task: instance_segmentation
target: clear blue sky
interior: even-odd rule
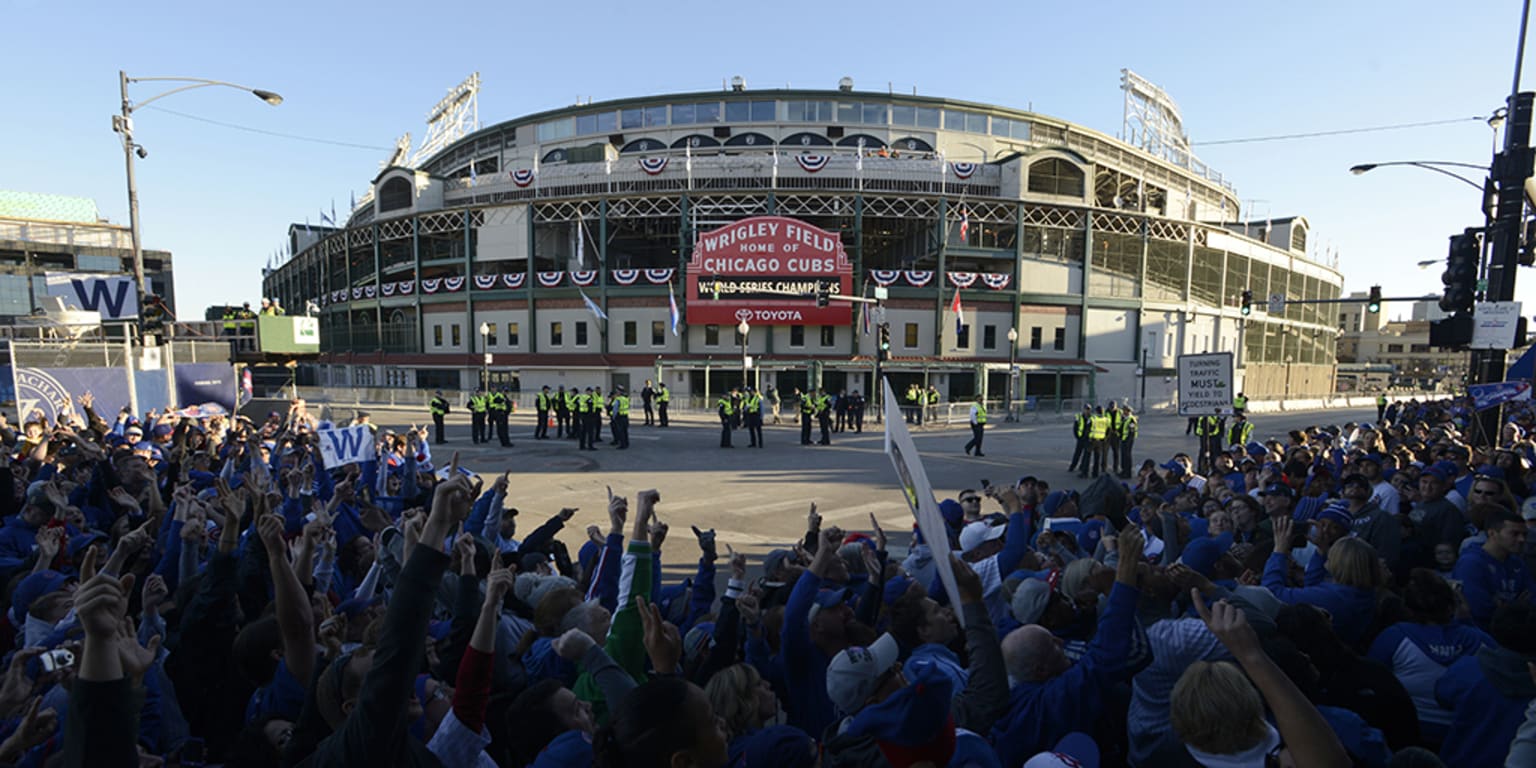
[[[9,64],[0,76],[5,118],[0,120],[0,188],[90,196],[113,221],[127,222],[122,154],[108,118],[117,108],[117,74],[204,76],[279,91],[287,101],[275,109],[234,91],[204,88],[159,102],[169,109],[250,127],[379,147],[359,150],[237,131],[151,110],[138,114],[138,138],[151,154],[138,168],[145,244],[175,253],[178,302],[184,315],[200,314],[203,305],[257,299],[260,270],[292,221],[312,220],[364,189],[399,134],[423,135],[425,111],[469,72],[482,72],[481,118],[487,124],[577,101],[720,87],[722,78],[740,73],[751,87],[834,87],[840,76],[853,76],[858,89],[905,91],[1032,109],[1114,135],[1122,124],[1118,69],[1128,67],[1162,86],[1178,103],[1194,142],[1487,115],[1509,94],[1520,7],[1519,1],[1219,3],[883,3],[878,12],[797,0],[754,5],[750,17],[717,2],[457,3],[109,3],[0,0]],[[1417,169],[1382,169],[1358,178],[1346,170],[1357,162],[1396,160],[1489,161],[1491,132],[1483,122],[1469,121],[1447,126],[1318,139],[1196,148],[1199,157],[1231,179],[1259,216],[1307,215],[1316,238],[1339,249],[1348,292],[1380,283],[1388,295],[1439,292],[1438,267],[1420,271],[1414,262],[1445,257],[1447,235],[1481,221],[1477,191]],[[1536,274],[1521,270],[1527,315],[1536,306]],[[141,100],[157,92],[145,83],[132,92]]]

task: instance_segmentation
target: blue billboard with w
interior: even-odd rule
[[[113,424],[118,413],[129,406],[128,373],[121,368],[37,368],[15,367],[13,371],[18,420],[25,421],[39,414],[51,422],[70,410],[83,417],[83,411],[79,408],[80,396],[88,392],[93,396],[96,415]],[[235,379],[233,367],[227,364],[200,363],[175,366],[176,402],[190,416],[232,411],[235,399]],[[134,382],[141,415],[149,410],[164,411],[169,401],[167,370],[135,371]]]

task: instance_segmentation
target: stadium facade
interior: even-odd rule
[[[723,90],[587,103],[509,120],[470,133],[415,163],[396,161],[377,174],[368,193],[335,228],[291,227],[293,256],[265,276],[264,292],[292,310],[313,302],[321,315],[321,354],[310,373],[320,386],[472,390],[484,376],[531,391],[542,385],[629,385],[662,376],[677,397],[719,392],[744,378],[763,386],[869,390],[884,319],[891,348],[882,368],[899,392],[911,381],[934,385],[950,400],[1003,399],[1013,359],[1016,397],[1123,399],[1155,405],[1172,400],[1177,354],[1231,351],[1249,397],[1324,393],[1332,388],[1337,330],[1325,305],[1288,304],[1281,313],[1241,312],[1241,296],[1336,299],[1343,281],[1337,270],[1308,256],[1308,225],[1303,217],[1245,222],[1233,187],[1185,152],[1141,148],[1093,130],[1031,112],[941,98],[839,90]],[[812,299],[818,287],[839,295],[883,298],[880,306]]]

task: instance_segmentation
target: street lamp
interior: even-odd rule
[[[1010,327],[1007,333],[1007,337],[1009,344],[1009,361],[1007,383],[1005,393],[1005,421],[1014,421],[1015,419],[1012,409],[1012,397],[1013,393],[1017,347],[1017,342],[1019,335],[1016,328]]]
[[[743,387],[747,386],[750,365],[747,353],[747,339],[750,328],[750,324],[744,319],[738,323],[737,330],[741,340],[742,352],[742,365]]]
[[[139,311],[144,312],[146,289],[140,230],[138,197],[135,178],[135,156],[141,159],[148,157],[144,147],[134,142],[132,113],[164,97],[184,91],[204,87],[219,86],[232,88],[250,93],[269,105],[276,106],[282,103],[282,97],[277,93],[222,81],[184,77],[155,77],[133,78],[120,71],[121,114],[113,116],[113,130],[121,135],[125,155],[133,266]],[[128,91],[129,84],[135,82],[174,82],[183,84],[139,102],[131,102]]]
[[[1483,184],[1456,173],[1446,170],[1442,166],[1469,168],[1487,173],[1487,167],[1468,163],[1448,161],[1393,161],[1389,162],[1359,164],[1351,167],[1350,172],[1355,175],[1361,175],[1377,168],[1393,166],[1412,166],[1439,173],[1469,185],[1481,191],[1485,188]]]
[[[482,388],[489,389],[489,384],[488,367],[491,361],[492,354],[489,350],[488,346],[488,337],[491,329],[488,322],[483,322],[479,325],[478,330],[482,338],[483,365],[482,366]]]

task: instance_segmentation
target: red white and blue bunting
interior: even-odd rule
[[[641,272],[637,269],[614,269],[612,272],[612,277],[615,283],[619,285],[626,286],[633,285],[639,278]]]
[[[399,294],[404,295],[409,295],[414,292],[416,284],[414,281],[402,281],[398,283]]]
[[[397,284],[393,282],[388,282],[380,285],[380,292],[382,296],[387,297],[393,296],[396,292],[397,288]]]
[[[376,297],[377,293],[377,287],[374,285],[369,285],[364,288],[364,293],[366,297],[371,299]]]
[[[526,277],[526,273],[502,273],[501,278],[502,283],[506,288],[513,289],[519,289],[523,286]]]
[[[978,277],[977,273],[971,272],[960,272],[952,271],[947,273],[947,278],[952,285],[958,288],[964,289],[969,288],[974,285]]]
[[[515,185],[519,187],[526,187],[533,183],[537,175],[532,170],[524,169],[519,169],[512,172],[511,176]]]
[[[1007,273],[981,273],[980,277],[984,284],[989,288],[996,290],[1002,290],[1007,288],[1011,282],[1012,275]]]
[[[546,271],[541,271],[536,274],[540,285],[547,288],[553,288],[559,286],[563,280],[565,272],[556,271],[552,272]]]
[[[831,158],[825,155],[817,155],[801,154],[794,157],[800,168],[808,173],[815,173],[825,168]]]
[[[914,287],[925,287],[932,279],[934,275],[934,271],[921,271],[909,270],[903,273],[908,284]]]
[[[649,175],[654,176],[661,174],[666,168],[670,158],[662,157],[658,158],[639,158],[638,163],[640,168]]]
[[[494,288],[498,281],[498,275],[476,275],[473,277],[474,287],[477,290],[489,290]]]
[[[465,284],[465,277],[448,277],[444,279],[444,285],[447,291],[452,292],[456,292],[462,290]]]
[[[354,287],[352,290],[352,298],[355,300],[362,298],[363,292],[363,287]]]
[[[646,279],[653,284],[666,284],[670,283],[675,272],[675,268],[666,268],[664,269],[646,269],[645,272]]]
[[[433,278],[431,279],[422,279],[420,283],[423,293],[428,294],[435,294],[442,288],[442,280],[439,278]]]
[[[579,271],[574,271],[570,272],[572,282],[579,286],[588,287],[595,284],[598,276],[598,272],[594,270],[583,270]]]
[[[970,178],[975,172],[979,168],[979,164],[967,162],[956,162],[950,164],[952,171],[957,178],[963,180]]]
[[[898,270],[871,270],[871,276],[877,285],[884,287],[888,287],[896,282],[902,273]]]

